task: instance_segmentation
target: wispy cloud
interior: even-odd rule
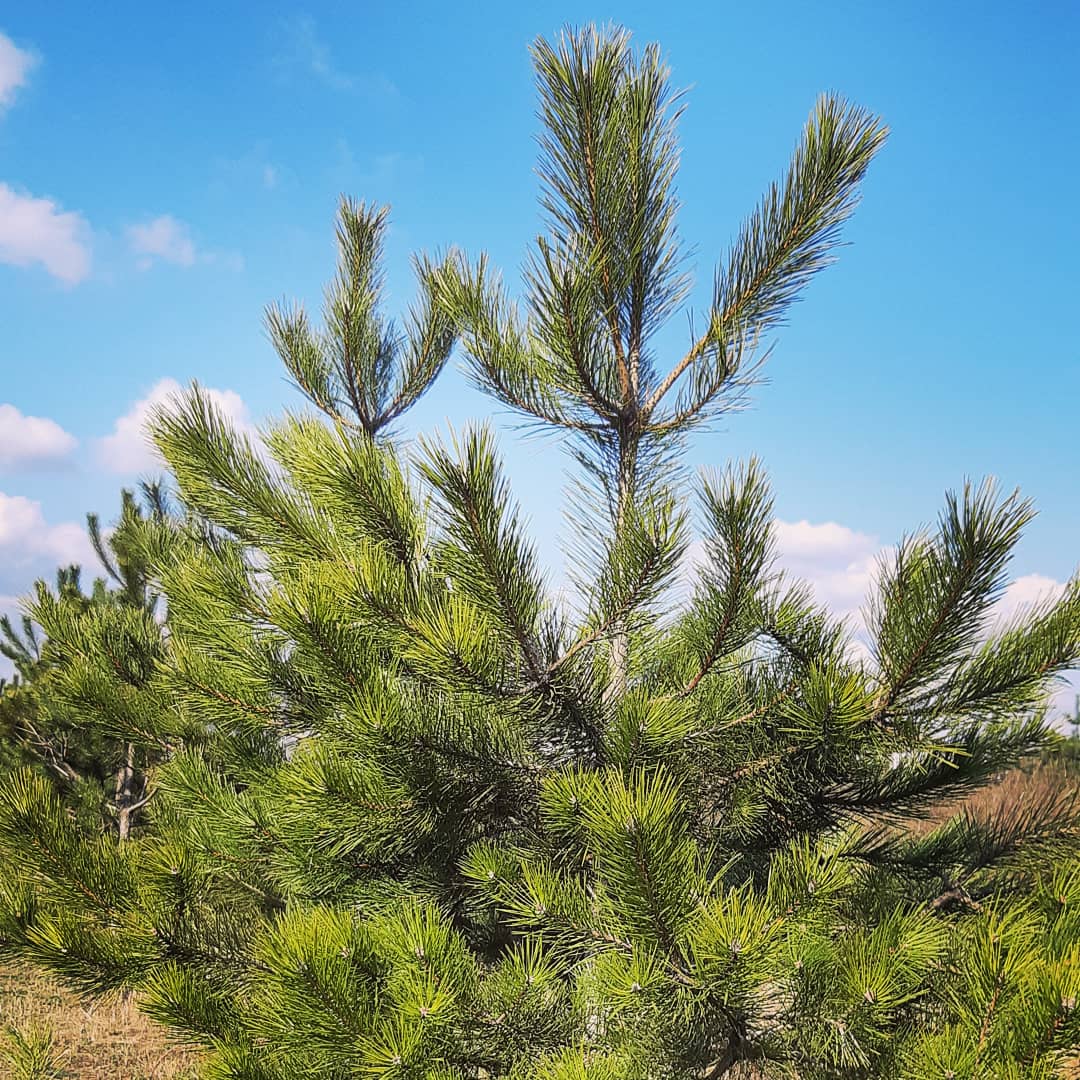
[[[353,77],[339,69],[334,62],[328,47],[318,36],[314,22],[310,17],[304,16],[292,21],[288,28],[293,50],[293,57],[297,64],[305,68],[320,80],[335,89],[352,89],[355,84]]]
[[[91,256],[88,240],[89,228],[84,218],[76,212],[63,210],[51,199],[18,192],[0,182],[0,263],[21,267],[41,264],[52,276],[71,286],[85,279],[90,272]]]
[[[243,269],[243,258],[237,252],[209,251],[197,248],[189,226],[171,215],[164,214],[145,222],[128,226],[126,232],[129,248],[136,257],[136,265],[140,271],[147,271],[157,263],[166,263],[185,268],[192,267],[198,263],[219,265],[237,271]]]
[[[362,190],[376,197],[390,199],[399,184],[422,173],[425,159],[419,155],[409,155],[398,152],[388,152],[357,157],[346,138],[339,138],[336,143],[336,153],[329,170],[329,175],[334,186],[343,190]]]
[[[219,192],[240,190],[250,192],[255,189],[273,190],[279,187],[289,172],[270,156],[270,143],[261,141],[236,156],[219,158],[214,163],[211,187]]]
[[[77,445],[77,439],[54,421],[47,418],[25,415],[11,403],[0,403],[0,468],[9,469],[54,464],[66,460]]]
[[[37,65],[38,61],[36,54],[28,50],[21,49],[6,35],[0,32],[0,114],[12,104],[19,90],[27,84],[30,71]]]
[[[358,92],[375,99],[388,101],[400,98],[400,90],[391,80],[378,73],[346,71],[338,65],[329,47],[319,34],[314,20],[309,16],[300,16],[282,22],[278,28],[279,46],[274,62],[279,71],[287,75],[304,75],[315,79],[334,90]]]
[[[161,215],[147,222],[129,226],[126,231],[130,248],[137,258],[137,264],[140,270],[149,270],[157,260],[185,267],[193,266],[196,261],[196,249],[188,226],[170,215]]]

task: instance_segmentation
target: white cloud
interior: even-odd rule
[[[25,415],[14,405],[0,402],[0,469],[57,462],[66,458],[77,445],[76,438],[51,419]]]
[[[0,492],[0,554],[5,564],[5,571],[39,567],[46,572],[48,566],[75,564],[96,566],[96,558],[84,526],[73,521],[52,525],[47,523],[40,503],[19,495],[10,495]]]
[[[0,492],[0,614],[8,614],[16,623],[21,616],[22,595],[28,591],[33,580],[43,577],[52,581],[57,567],[76,564],[84,568],[84,579],[92,578],[101,571],[85,528],[76,522],[48,523],[39,502],[24,497]],[[9,677],[13,669],[7,658],[0,657],[0,678]]]
[[[1052,578],[1035,573],[1019,577],[1011,582],[995,606],[993,614],[993,625],[999,628],[1024,611],[1044,602],[1058,599],[1065,591],[1066,585]]]
[[[22,601],[21,597],[5,595],[0,594],[0,616],[6,615],[17,629],[21,631],[22,610],[21,605]],[[14,664],[5,656],[0,655],[0,679],[10,679],[14,672]]]
[[[989,628],[990,633],[1001,630],[1015,619],[1034,607],[1058,600],[1065,593],[1066,584],[1044,575],[1033,573],[1016,578],[1010,583],[992,611]],[[1080,691],[1080,671],[1072,671],[1059,682],[1051,696],[1050,714],[1059,728],[1065,729],[1064,717],[1073,715],[1075,700]]]
[[[804,520],[797,522],[776,521],[775,528],[780,565],[795,577],[810,584],[818,601],[840,616],[853,616],[853,624],[858,630],[862,628],[861,612],[874,586],[880,567],[891,555],[889,548],[881,545],[877,537],[831,522],[814,524]],[[1012,580],[992,609],[987,623],[988,633],[997,630],[1033,605],[1056,599],[1065,592],[1065,584],[1045,575],[1033,573]]]
[[[32,52],[19,49],[10,38],[0,32],[0,112],[12,104],[18,90],[27,84],[29,71],[37,64],[37,58]]]
[[[877,537],[831,522],[816,524],[803,520],[796,522],[776,521],[775,529],[780,565],[795,577],[810,583],[818,601],[839,615],[849,616],[856,614],[862,605],[875,578],[879,559],[883,549]]]
[[[148,438],[146,426],[152,410],[184,391],[181,385],[173,378],[164,378],[157,382],[144,397],[136,401],[124,415],[117,419],[112,434],[98,440],[96,448],[98,460],[105,468],[118,473],[137,473],[163,469],[164,463]],[[204,391],[236,428],[248,434],[255,434],[247,407],[236,391],[203,387]]]
[[[776,522],[776,533],[780,565],[793,575],[811,585],[817,599],[835,614],[847,618],[855,634],[852,645],[854,655],[870,660],[870,653],[862,616],[864,606],[874,585],[880,565],[891,553],[875,537],[832,522],[813,524],[805,520],[798,522]],[[987,633],[991,634],[1034,605],[1057,599],[1065,592],[1065,584],[1047,576],[1033,573],[1014,579],[994,606],[987,622]],[[1052,693],[1051,716],[1056,718],[1072,712],[1075,696],[1080,690],[1080,673],[1074,671]]]
[[[137,257],[137,264],[140,270],[147,270],[158,260],[185,267],[193,266],[196,261],[196,250],[188,226],[169,215],[162,215],[147,222],[129,226],[127,230],[129,246]]]
[[[812,588],[815,600],[836,615],[847,619],[855,631],[862,628],[861,609],[876,578],[880,558],[888,552],[877,537],[833,522],[814,523],[804,520],[793,522],[777,520],[773,522],[777,553],[777,568],[784,571],[790,580],[806,583]],[[696,575],[693,568],[704,557],[704,546],[700,542],[691,545],[687,556],[685,584],[692,585]]]
[[[238,252],[222,251],[206,251],[197,249],[188,225],[167,214],[143,223],[128,226],[126,232],[129,248],[136,257],[136,265],[139,270],[146,271],[152,268],[157,261],[188,268],[198,263],[218,265],[238,273],[244,269],[244,259]]]
[[[289,21],[285,29],[289,45],[288,52],[278,58],[279,65],[292,66],[310,73],[330,87],[340,90],[352,89],[354,82],[353,77],[337,68],[327,45],[318,36],[314,22],[310,17],[304,16]]]
[[[873,663],[863,617],[866,602],[874,587],[880,567],[893,553],[876,537],[834,522],[814,523],[804,520],[796,522],[774,522],[779,566],[794,578],[811,586],[816,599],[835,615],[845,618],[854,634],[851,642],[852,656]],[[1034,573],[1019,577],[1010,582],[991,612],[986,624],[986,636],[993,634],[1034,605],[1059,598],[1066,588],[1065,584],[1045,575]],[[1072,714],[1075,696],[1080,692],[1080,672],[1072,672],[1052,689],[1050,715],[1061,726],[1061,717]],[[701,560],[703,551],[702,544],[693,544],[688,557],[688,581],[694,580],[693,565]]]
[[[53,276],[68,284],[77,284],[89,274],[91,260],[90,251],[85,238],[89,230],[87,224],[79,213],[61,210],[54,201],[17,192],[0,182],[0,263],[22,267],[39,263]]]

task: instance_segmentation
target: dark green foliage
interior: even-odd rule
[[[131,492],[123,492],[120,518],[106,537],[95,514],[88,515],[89,537],[107,576],[96,579],[89,594],[82,589],[78,566],[59,570],[54,588],[39,580],[18,629],[8,617],[0,618],[0,650],[17,670],[12,683],[0,685],[0,759],[9,768],[27,764],[49,779],[86,828],[116,828],[125,836],[129,832],[154,751],[147,745],[136,747],[129,737],[138,720],[120,721],[125,709],[130,717],[140,699],[136,691],[151,680],[154,658],[161,650],[161,631],[155,617],[159,597],[149,585],[149,568],[143,555],[134,548],[135,538],[147,519],[163,524],[168,518],[168,506],[160,484],[145,484],[141,504]],[[105,679],[100,674],[103,663],[111,669]]]
[[[235,434],[198,387],[152,423],[187,513],[180,523],[149,516],[131,530],[131,551],[168,602],[164,632],[136,604],[114,620],[64,621],[42,594],[34,610],[61,657],[59,684],[83,719],[156,754],[147,831],[127,844],[80,835],[47,783],[20,772],[0,790],[0,848],[25,869],[0,887],[4,938],[89,992],[133,986],[151,1015],[207,1050],[206,1076],[217,1078],[368,1077],[652,1080],[759,1074],[811,1078],[1050,1076],[1080,1036],[1080,839],[1071,803],[1045,799],[998,820],[963,814],[916,838],[904,823],[1054,743],[1040,712],[1053,678],[1080,660],[1080,587],[999,631],[990,618],[1029,506],[987,484],[951,496],[935,530],[913,536],[882,569],[871,608],[869,656],[776,565],[770,488],[757,461],[701,479],[696,517],[674,455],[690,426],[732,404],[756,362],[755,345],[827,259],[885,129],[868,114],[829,97],[815,108],[786,178],[772,188],[723,261],[705,331],[669,366],[652,350],[652,333],[686,296],[674,226],[675,106],[657,50],[634,54],[624,33],[583,31],[535,48],[545,129],[541,163],[547,228],[529,268],[524,312],[464,257],[420,266],[422,303],[401,339],[377,313],[382,212],[342,204],[339,271],[319,333],[298,313],[270,313],[271,334],[293,377],[328,419],[290,415],[265,432],[266,452]],[[594,483],[578,492],[577,590],[560,596],[545,578],[486,427],[401,449],[385,429],[434,379],[457,332],[479,384],[533,420],[569,431]],[[701,538],[689,591],[679,588],[693,532]]]

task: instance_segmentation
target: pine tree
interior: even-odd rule
[[[233,429],[198,386],[157,415],[152,428],[186,509],[180,525],[144,519],[131,539],[167,604],[166,636],[150,653],[109,636],[70,661],[85,718],[156,757],[146,834],[126,844],[82,836],[40,778],[20,772],[0,790],[0,843],[19,875],[0,884],[1,938],[90,994],[134,988],[149,1014],[206,1049],[208,1078],[382,1077],[648,1080],[760,1075],[814,1077],[1052,1077],[1080,1036],[1080,840],[1074,808],[1055,798],[989,821],[964,812],[921,834],[909,822],[1054,742],[1043,716],[1049,682],[1080,659],[1080,582],[1001,629],[991,626],[1013,549],[1032,509],[988,483],[949,496],[936,528],[913,532],[883,565],[867,615],[868,655],[776,565],[770,487],[756,460],[692,481],[678,466],[687,435],[738,403],[753,379],[762,343],[831,254],[885,130],[875,117],[830,95],[815,106],[785,177],[770,188],[720,264],[709,310],[683,356],[664,360],[654,333],[687,302],[689,283],[675,228],[678,98],[656,47],[635,52],[624,32],[585,30],[534,46],[544,128],[540,166],[546,222],[516,304],[481,259],[416,260],[419,299],[399,326],[382,313],[380,264],[385,212],[344,201],[338,227],[339,266],[320,328],[299,308],[271,308],[269,333],[290,374],[321,415],[290,415],[266,428],[263,447]],[[545,577],[486,426],[404,445],[394,425],[439,375],[457,338],[477,384],[541,429],[563,431],[582,471],[572,502],[573,599],[562,600]],[[688,598],[679,596],[694,521],[702,538]]]
[[[36,582],[33,610],[41,622],[24,613],[17,628],[8,615],[0,618],[0,653],[10,660],[16,671],[10,683],[0,682],[0,753],[8,770],[18,764],[33,766],[53,784],[59,796],[89,825],[114,830],[126,839],[141,803],[140,787],[145,787],[151,761],[138,753],[133,743],[117,740],[107,723],[102,724],[97,710],[86,711],[83,688],[75,669],[85,655],[87,639],[115,641],[115,650],[130,665],[141,651],[144,667],[156,645],[160,649],[161,635],[154,618],[158,600],[149,583],[149,569],[133,547],[131,539],[147,515],[162,523],[170,513],[161,483],[145,483],[142,490],[142,504],[132,491],[122,491],[120,518],[106,536],[96,513],[87,515],[88,537],[106,576],[96,578],[89,592],[83,590],[79,566],[59,568],[53,589],[44,581]],[[132,636],[129,628],[142,624],[142,632]]]

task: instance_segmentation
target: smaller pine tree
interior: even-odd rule
[[[10,683],[0,685],[0,752],[8,770],[20,765],[31,766],[52,783],[61,799],[73,808],[87,826],[115,831],[127,839],[146,795],[146,785],[155,757],[124,738],[97,711],[87,712],[84,694],[89,640],[107,641],[118,663],[134,674],[137,666],[147,667],[162,638],[154,618],[159,598],[150,585],[149,568],[133,542],[144,521],[165,522],[170,511],[160,483],[143,484],[141,503],[132,491],[122,491],[120,520],[106,535],[96,514],[86,517],[89,538],[106,576],[95,578],[90,592],[83,591],[79,566],[60,568],[53,588],[43,581],[36,582],[31,614],[23,614],[18,628],[8,616],[0,617],[0,653],[11,661],[16,673]]]

